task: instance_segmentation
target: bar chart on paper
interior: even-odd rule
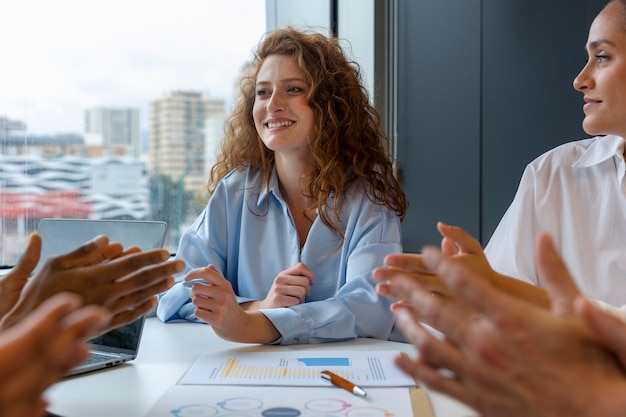
[[[261,366],[247,363],[241,359],[231,358],[227,359],[224,367],[219,374],[223,378],[271,379],[318,379],[320,376],[320,366],[324,369],[332,368],[337,369],[336,373],[345,378],[351,379],[356,378],[355,372],[350,369],[350,359],[345,357],[311,358],[303,358],[299,357],[294,359],[283,359],[277,366]],[[375,367],[380,370],[380,363]]]
[[[388,351],[364,352],[360,351],[288,352],[225,352],[205,352],[195,362],[179,382],[184,385],[278,385],[301,386],[328,386],[328,382],[320,377],[321,370],[329,370],[362,386],[379,387],[414,387],[416,382],[396,368],[393,362],[398,352]]]

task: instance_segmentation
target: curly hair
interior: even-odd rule
[[[408,206],[404,192],[393,174],[393,165],[387,151],[389,140],[380,127],[380,117],[374,107],[370,105],[367,92],[361,82],[360,68],[358,64],[348,59],[336,38],[330,38],[320,33],[300,31],[289,27],[268,33],[258,46],[249,72],[243,76],[240,85],[240,98],[229,118],[217,163],[212,168],[206,189],[212,193],[220,180],[230,172],[249,168],[260,171],[267,187],[274,165],[274,153],[265,147],[256,130],[253,116],[256,88],[256,76],[261,65],[269,55],[291,56],[303,74],[308,85],[307,101],[314,114],[314,132],[310,141],[310,148],[313,159],[313,169],[304,180],[306,194],[315,201],[315,207],[323,223],[344,238],[325,206],[331,194],[335,194],[334,218],[341,222],[340,211],[344,194],[354,183],[359,183],[370,200],[376,204],[388,207],[403,220]]]

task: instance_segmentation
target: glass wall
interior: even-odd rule
[[[24,248],[29,235],[44,217],[165,220],[170,225],[167,247],[175,250],[180,231],[196,217],[201,207],[195,193],[204,183],[213,157],[241,70],[266,29],[265,2],[260,0],[112,0],[98,3],[75,0],[21,0],[3,4],[0,37],[4,39],[0,89],[0,264],[13,264]]]
[[[169,229],[166,247],[175,253],[179,237],[203,207],[196,194],[204,184],[215,157],[241,72],[253,49],[266,31],[287,25],[307,26],[330,34],[331,21],[352,56],[361,65],[364,80],[374,101],[375,87],[375,0],[111,0],[99,3],[76,0],[23,0],[5,3],[0,34],[3,41],[3,62],[0,79],[0,265],[13,265],[43,217],[158,220],[167,221]]]

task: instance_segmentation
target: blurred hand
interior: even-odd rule
[[[434,297],[411,280],[401,276],[393,278],[395,290],[405,293],[406,303],[393,305],[398,325],[419,351],[419,358],[400,357],[396,362],[406,372],[421,380],[429,388],[445,393],[473,407],[483,416],[539,416],[552,417],[568,415],[586,416],[590,415],[621,416],[626,402],[620,393],[626,392],[626,379],[612,351],[607,351],[575,312],[575,301],[580,295],[550,239],[544,235],[538,241],[537,251],[538,271],[551,296],[551,310],[515,297],[487,283],[479,268],[473,268],[453,257],[447,257],[434,248],[424,249],[424,264],[444,280],[454,296],[481,314],[473,316],[464,314],[445,297]],[[433,336],[421,323],[427,324],[444,334],[444,339]],[[626,325],[622,324],[614,333],[626,332]]]
[[[39,262],[42,242],[41,237],[37,234],[31,234],[26,250],[10,272],[0,277],[0,319],[17,303],[21,292],[29,277]],[[102,249],[97,256],[89,260],[93,263],[99,262],[117,257],[123,254],[122,246],[118,243],[111,243]],[[130,248],[129,253],[137,251],[137,248]]]
[[[5,328],[13,324],[38,306],[47,299],[60,292],[70,292],[80,295],[85,305],[94,304],[107,308],[113,315],[110,325],[110,329],[129,322],[149,311],[157,304],[156,295],[170,288],[175,283],[172,275],[184,269],[184,262],[179,260],[166,262],[170,256],[167,250],[162,249],[140,252],[136,248],[123,252],[120,244],[110,245],[106,236],[100,236],[67,254],[49,258],[44,263],[40,270],[24,285],[16,305],[3,317],[0,328]]]
[[[468,314],[474,312],[467,303],[459,302],[449,289],[447,285],[437,274],[424,264],[423,256],[419,254],[392,254],[385,258],[386,267],[374,269],[373,277],[381,281],[377,286],[377,291],[380,295],[392,297],[402,300],[406,298],[407,293],[403,290],[394,287],[395,278],[401,276],[411,280],[423,290],[439,297],[444,297]],[[441,249],[442,255],[455,258],[455,262],[465,265],[475,271],[478,276],[490,283],[495,283],[499,276],[490,266],[484,254],[481,244],[462,229],[439,222],[437,227],[442,236]]]
[[[43,303],[22,321],[14,326],[0,333],[0,409],[3,415],[9,416],[32,417],[41,415],[46,405],[42,395],[46,389],[60,378],[72,367],[86,358],[87,352],[84,342],[91,335],[100,331],[110,318],[108,312],[101,307],[91,306],[80,308],[81,301],[79,296],[68,294],[58,294]]]

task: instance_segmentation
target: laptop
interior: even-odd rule
[[[143,250],[159,248],[163,246],[167,230],[166,222],[150,221],[118,220],[62,219],[45,218],[40,221],[38,232],[42,238],[41,260],[36,269],[40,268],[44,261],[49,257],[69,252],[88,241],[101,234],[107,235],[110,242],[119,242],[125,247],[136,246]],[[71,376],[118,365],[136,358],[146,317],[142,317],[129,324],[121,326],[89,341],[90,355],[86,360],[69,371],[65,376]]]

